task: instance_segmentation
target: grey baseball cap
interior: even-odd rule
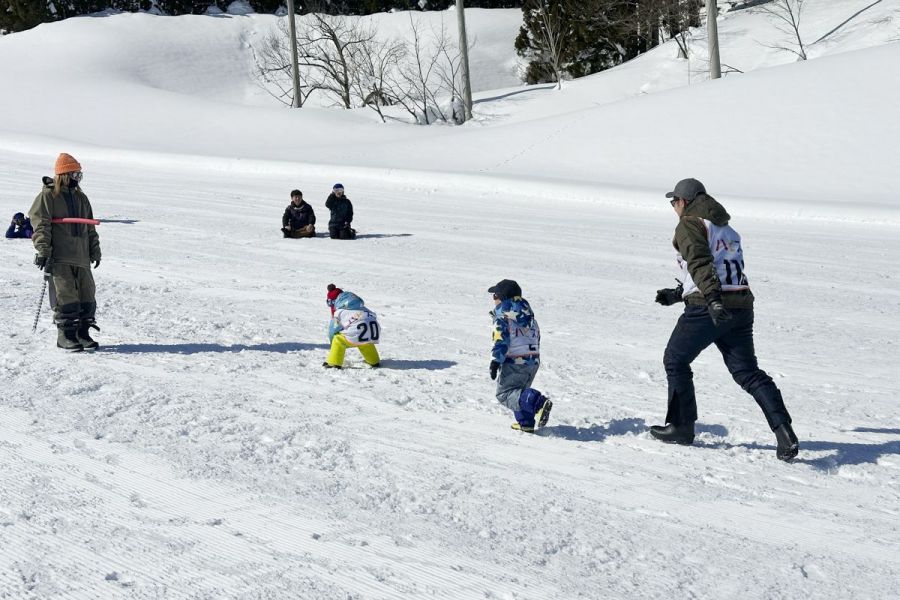
[[[682,198],[689,201],[693,200],[700,194],[705,194],[706,192],[704,185],[699,181],[693,178],[689,178],[681,180],[677,183],[673,191],[667,193],[666,198]]]

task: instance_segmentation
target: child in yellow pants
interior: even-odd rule
[[[331,348],[324,366],[331,368],[339,368],[343,365],[346,349],[352,347],[357,347],[362,355],[366,363],[374,367],[380,366],[380,359],[379,354],[375,345],[371,343],[360,345],[353,345],[341,332],[332,337]]]
[[[380,358],[376,346],[380,338],[380,327],[376,314],[365,307],[362,299],[351,292],[343,292],[334,301],[334,314],[329,327],[329,336],[331,343],[331,349],[323,366],[327,368],[342,368],[346,351],[350,347],[357,347],[362,355],[366,363],[375,368],[380,367]]]

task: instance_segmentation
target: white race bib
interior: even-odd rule
[[[377,320],[376,314],[366,308],[356,310],[340,309],[335,312],[335,316],[343,327],[341,332],[351,344],[356,345],[371,344],[378,344],[380,337],[380,326]]]
[[[744,268],[744,262],[740,235],[730,225],[718,226],[704,219],[702,221],[707,231],[710,251],[713,257],[713,261],[723,292],[749,290],[749,283]],[[700,291],[691,276],[686,262],[679,253],[677,260],[682,272],[682,279],[684,287],[683,296]]]
[[[507,320],[509,336],[509,349],[506,356],[513,358],[528,356],[537,356],[540,352],[540,331],[536,319],[533,319],[531,325],[527,327],[520,327],[512,320]]]

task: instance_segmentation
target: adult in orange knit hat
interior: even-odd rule
[[[36,253],[34,264],[45,273],[50,291],[51,306],[54,312],[54,321],[57,326],[57,347],[73,352],[96,349],[99,345],[91,336],[90,329],[98,329],[95,320],[96,307],[95,284],[91,270],[91,262],[97,269],[101,259],[100,241],[94,225],[83,223],[53,223],[58,218],[93,219],[93,210],[90,201],[80,186],[82,167],[71,155],[64,153],[58,156],[54,167],[55,177],[42,177],[43,187],[28,212],[34,229],[32,239]]]
[[[67,173],[75,172],[83,170],[80,164],[72,155],[65,153],[61,153],[57,159],[55,165],[55,175],[59,175]]]

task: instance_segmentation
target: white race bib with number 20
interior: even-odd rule
[[[358,310],[352,310],[344,309],[336,311],[335,316],[339,321],[342,327],[342,333],[352,345],[375,344],[379,343],[380,333],[380,327],[375,313],[365,308]]]

